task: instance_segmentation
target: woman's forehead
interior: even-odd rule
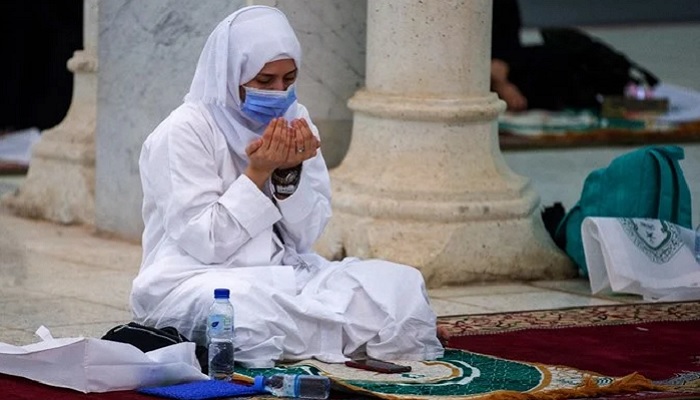
[[[296,70],[296,64],[294,60],[290,58],[287,58],[268,62],[265,64],[258,74],[281,75],[287,74]]]

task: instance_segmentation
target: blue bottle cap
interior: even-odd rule
[[[265,376],[261,375],[257,375],[259,376],[255,376],[254,381],[253,388],[258,391],[261,392],[265,392],[264,386],[265,382]]]
[[[230,297],[230,293],[229,289],[223,288],[216,288],[214,292],[214,298],[216,299],[220,299],[224,298],[227,299]]]

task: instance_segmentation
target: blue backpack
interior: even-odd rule
[[[581,225],[585,217],[609,217],[650,218],[664,220],[691,229],[692,219],[690,191],[679,163],[685,156],[682,147],[670,145],[668,146],[647,146],[619,156],[612,161],[608,167],[595,170],[588,175],[584,183],[580,199],[573,208],[566,214],[555,231],[555,241],[561,246],[577,265],[581,276],[588,276],[581,235]]]

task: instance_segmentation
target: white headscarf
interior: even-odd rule
[[[246,146],[253,140],[262,134],[266,126],[250,119],[241,112],[241,100],[239,96],[239,86],[252,80],[268,62],[289,58],[293,59],[298,70],[301,64],[301,48],[297,38],[285,15],[278,9],[266,6],[250,6],[238,10],[220,22],[210,35],[201,53],[189,92],[185,97],[185,102],[200,102],[205,104],[212,114],[219,128],[224,132],[229,147],[246,163],[248,159],[245,153]],[[289,120],[300,117],[300,106],[295,101],[283,116]]]

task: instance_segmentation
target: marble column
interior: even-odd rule
[[[57,126],[42,132],[41,138],[33,148],[28,172],[25,180],[17,192],[2,199],[2,203],[18,215],[31,218],[44,219],[65,224],[94,224],[95,152],[94,139],[96,119],[97,77],[97,18],[98,0],[84,0],[84,49],[75,52],[72,58],[68,60],[67,67],[74,75],[72,102],[66,116]]]
[[[575,275],[575,270],[567,258],[551,241],[540,219],[539,198],[527,178],[515,174],[507,165],[499,149],[496,118],[506,107],[489,88],[491,7],[490,0],[446,1],[396,0],[370,0],[368,4],[366,86],[350,99],[349,106],[354,112],[352,139],[346,158],[332,173],[334,216],[316,249],[322,254],[336,259],[344,255],[385,259],[419,267],[430,287],[481,281],[563,278]]]

